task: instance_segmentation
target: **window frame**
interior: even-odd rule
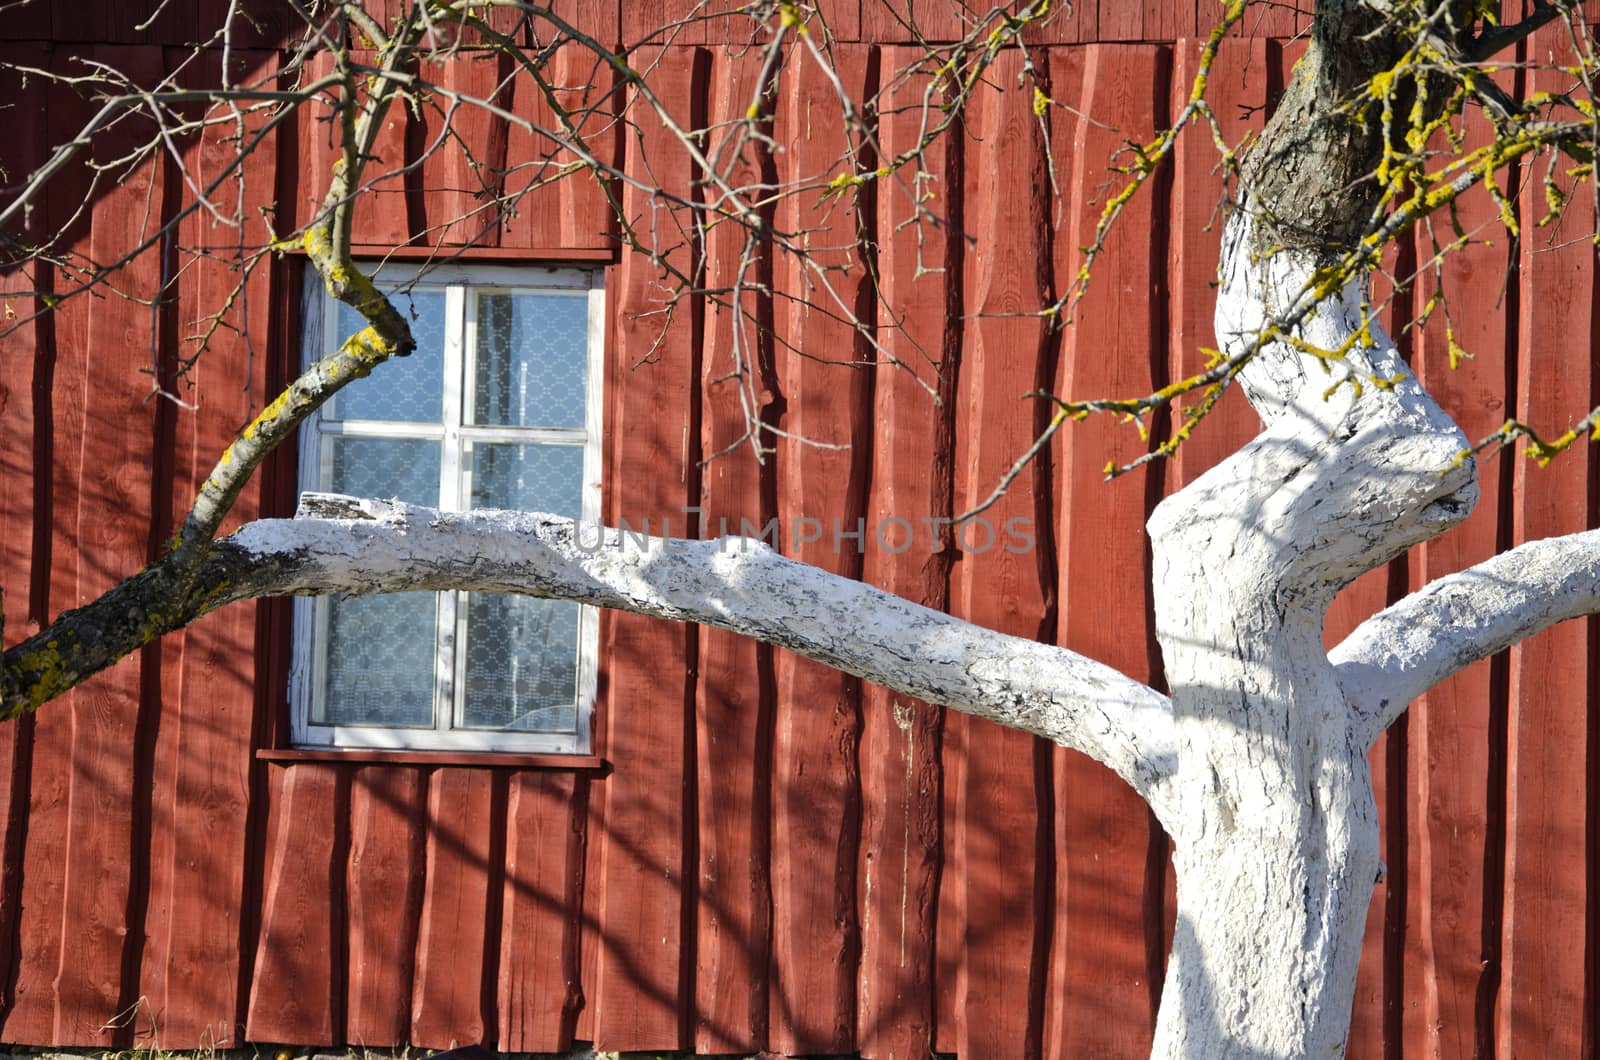
[[[583,447],[582,521],[599,523],[602,456],[605,298],[603,268],[459,263],[428,266],[392,262],[367,265],[377,286],[398,291],[397,307],[405,312],[406,291],[439,290],[444,296],[441,423],[336,419],[315,412],[300,425],[298,488],[324,490],[331,474],[331,437],[437,441],[440,445],[440,509],[461,512],[470,509],[471,466],[466,457],[471,444],[535,444]],[[432,727],[331,724],[312,721],[325,696],[329,597],[295,598],[289,685],[291,747],[318,750],[407,751],[589,755],[598,680],[599,610],[580,604],[578,627],[576,717],[572,733],[541,733],[465,727],[463,685],[468,652],[455,650],[467,640],[467,591],[442,591],[436,593]],[[585,411],[583,428],[480,426],[471,424],[478,295],[487,292],[541,295],[587,293]],[[328,341],[343,341],[336,333],[340,304],[325,292],[318,275],[307,269],[302,290],[300,362],[307,367],[326,354]]]

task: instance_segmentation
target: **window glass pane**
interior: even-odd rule
[[[545,427],[582,429],[585,424],[588,298],[584,292],[536,294],[485,293],[478,296],[477,329],[474,370],[476,387],[472,423],[483,425]]]
[[[490,728],[532,732],[573,732],[576,724],[577,652],[579,609],[575,603],[504,594],[473,593],[467,599],[466,668],[463,722],[467,728]]]
[[[492,444],[477,442],[468,446],[467,461],[472,473],[471,507],[537,511],[575,518],[581,516],[584,449],[580,446],[521,444]]]
[[[313,720],[321,724],[432,727],[433,721],[435,639],[437,596],[432,592],[379,595],[361,599],[329,601],[326,678],[321,707]]]
[[[380,365],[366,379],[356,380],[336,395],[323,415],[340,419],[365,419],[429,423],[441,423],[445,306],[443,291],[426,290],[389,294],[398,311],[408,319],[417,348],[410,356],[392,358]],[[366,326],[363,318],[354,309],[341,303],[338,307],[336,334],[328,339],[330,348]]]
[[[470,728],[498,728],[539,732],[572,732],[576,724],[577,652],[580,609],[576,603],[510,595],[478,593],[468,596],[466,611],[463,723]],[[472,506],[542,511],[577,518],[581,513],[583,451],[581,447],[476,443],[468,450],[472,477]]]
[[[334,492],[359,497],[386,500],[394,499],[433,507],[439,504],[440,446],[438,442],[423,440],[328,436],[325,443],[331,447],[331,477],[328,488]]]
[[[423,592],[329,601],[326,675],[323,700],[315,721],[324,724],[410,726],[433,725],[436,594]],[[331,447],[331,490],[360,497],[400,500],[432,506],[439,500],[440,445],[431,441],[330,436],[325,443]]]

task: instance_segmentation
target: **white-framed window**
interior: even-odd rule
[[[340,392],[300,428],[301,489],[411,502],[447,510],[494,508],[541,511],[598,522],[604,299],[600,270],[486,265],[434,266],[423,272],[390,264],[374,277],[409,321],[419,347],[410,357],[393,359]],[[597,611],[574,603],[495,593],[441,592],[296,600],[291,682],[292,738],[298,746],[319,747],[586,753],[596,682]],[[309,365],[363,325],[357,313],[323,293],[319,279],[307,269],[302,356]]]

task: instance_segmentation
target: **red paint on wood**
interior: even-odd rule
[[[1503,968],[1497,1011],[1498,1055],[1580,1056],[1586,1023],[1593,1022],[1592,998],[1585,1000],[1585,933],[1576,927],[1583,922],[1587,888],[1585,854],[1595,837],[1588,834],[1581,799],[1596,763],[1585,762],[1589,721],[1584,705],[1593,675],[1585,624],[1568,621],[1511,650]],[[1576,194],[1559,224],[1539,231],[1533,223],[1547,212],[1539,179],[1529,179],[1520,206],[1523,230],[1516,417],[1552,436],[1588,412],[1594,390],[1594,247],[1586,236],[1596,223],[1588,195]],[[1521,455],[1515,458],[1512,528],[1514,543],[1585,529],[1596,459],[1590,448],[1577,446],[1543,469]],[[1536,35],[1527,45],[1534,56],[1567,54],[1566,29],[1558,25]],[[1555,75],[1533,72],[1528,90],[1559,91]]]
[[[1388,774],[1388,742],[1396,737],[1391,733],[1380,738],[1368,755],[1388,871],[1383,880],[1375,885],[1369,905],[1358,972],[1347,1051],[1351,1059],[1380,1060],[1385,1056],[1384,1013],[1386,1002],[1385,961],[1385,919],[1391,898],[1389,892],[1396,873],[1391,851],[1404,851],[1404,835],[1396,837],[1389,831],[1397,825],[1386,812],[1391,780]],[[1329,648],[1339,643],[1370,616],[1386,606],[1390,571],[1385,567],[1368,572],[1338,595],[1330,608],[1324,626],[1324,642]]]
[[[1476,1048],[1475,1010],[1484,968],[1485,845],[1489,830],[1488,786],[1494,692],[1491,663],[1485,660],[1436,687],[1411,706],[1408,733],[1411,783],[1408,934],[1405,970],[1404,1048],[1408,1056],[1471,1056]],[[1443,262],[1442,281],[1426,263],[1455,236],[1446,218],[1418,232],[1417,259],[1424,263],[1416,295],[1419,307],[1440,293],[1445,300],[1414,342],[1413,366],[1422,382],[1474,442],[1497,430],[1506,417],[1506,366],[1509,342],[1507,313],[1508,243],[1499,238],[1453,251]],[[1411,583],[1417,587],[1486,559],[1496,553],[1500,518],[1509,500],[1503,488],[1507,466],[1502,458],[1479,462],[1479,506],[1462,526],[1417,548],[1410,557]],[[1468,233],[1498,219],[1498,210],[1485,194],[1475,193],[1458,202],[1457,215]],[[1489,123],[1474,114],[1468,120],[1467,151],[1488,142]],[[1446,327],[1472,356],[1452,369]],[[1506,173],[1496,176],[1502,188],[1510,185]]]
[[[1046,334],[1038,310],[1048,303],[1048,165],[1029,95],[1013,90],[1023,69],[1019,51],[1004,52],[992,67],[993,82],[1006,90],[981,87],[969,105],[966,127],[975,135],[967,147],[964,226],[977,237],[965,271],[965,324],[956,430],[956,508],[963,512],[984,503],[1014,460],[1032,444],[1039,413],[1035,401],[1021,396],[1037,387]],[[953,1019],[959,1056],[1038,1057],[1044,1013],[1029,987],[1043,984],[1044,969],[1031,967],[1032,959],[1045,956],[1034,937],[1050,925],[1034,921],[1035,874],[1054,852],[1039,848],[1038,798],[1033,785],[1033,737],[970,717],[966,727],[963,771],[956,797],[956,836],[961,848],[962,966]],[[1034,549],[1023,547],[1018,530],[1035,539],[1036,491],[1044,486],[1037,466],[1017,479],[998,502],[956,533],[962,553],[952,588],[952,612],[985,627],[1031,639],[1042,633],[1048,604]]]
[[[1195,4],[1188,2],[1177,2],[1173,0],[1143,0],[1142,8],[1144,40],[1155,42],[1176,41],[1196,35],[1208,33],[1210,26],[1197,26]]]
[[[683,968],[694,931],[684,912],[694,884],[685,878],[685,816],[692,765],[684,761],[693,689],[685,686],[693,657],[694,632],[678,625],[620,615],[609,623],[606,720],[607,753],[618,769],[606,782],[597,944],[595,1043],[602,1049],[676,1049],[691,1045],[681,1007],[694,989]],[[662,313],[660,273],[643,254],[625,251],[613,285],[616,342],[608,373],[608,433],[618,434],[607,476],[608,498],[614,517],[659,533],[665,518],[680,535],[685,525],[682,507],[698,501],[695,320],[688,304],[669,319]],[[691,126],[706,89],[704,55],[688,48],[634,56],[635,67],[653,70],[653,88],[683,126]],[[663,188],[688,196],[691,168],[669,133],[640,115],[642,140],[629,139],[630,167],[648,158]],[[693,268],[692,244],[663,217],[658,228],[659,248],[679,269]],[[646,197],[630,188],[624,203],[631,217],[647,211]]]
[[[937,271],[919,274],[919,249],[930,269],[939,269],[947,259],[945,230],[930,224],[919,230],[900,224],[913,215],[915,188],[909,171],[880,185],[877,206],[880,289],[878,326],[879,366],[875,383],[872,488],[866,518],[875,531],[864,561],[863,580],[929,606],[942,609],[947,604],[949,560],[930,539],[929,520],[950,517],[952,453],[941,445],[953,434],[952,406],[938,407],[930,393],[948,375],[944,388],[952,397],[956,350],[941,346],[959,314],[950,314],[948,276]],[[857,1008],[857,1048],[863,1055],[904,1060],[928,1055],[934,1022],[934,929],[939,881],[941,709],[866,684],[863,688],[861,749],[862,822],[859,882],[862,947]],[[879,132],[884,157],[892,158],[914,145],[923,115],[915,107],[926,83],[902,78],[889,94]],[[945,140],[930,147],[923,168],[937,176],[941,210],[949,206],[952,170]],[[913,61],[917,48],[884,48],[881,68],[894,72]]]
[[[1097,42],[1138,42],[1151,39],[1145,33],[1143,5],[1137,2],[1123,2],[1112,0],[1099,7],[1096,33],[1093,40]]]
[[[910,29],[911,21],[911,0],[860,0],[859,15],[860,37],[862,41],[886,46],[902,43],[914,39]],[[908,51],[903,54],[902,63],[914,60],[914,53]],[[900,67],[886,65],[885,69],[894,70]]]
[[[1173,380],[1188,379],[1206,370],[1209,350],[1219,346],[1213,322],[1216,278],[1225,213],[1225,187],[1219,168],[1220,157],[1202,121],[1185,132],[1175,152],[1169,251],[1169,370]],[[1265,105],[1268,88],[1268,47],[1265,41],[1245,41],[1230,37],[1221,42],[1205,95],[1229,143],[1237,146],[1253,125],[1246,115]],[[1260,431],[1260,422],[1235,384],[1197,425],[1173,457],[1174,477],[1168,489],[1175,491],[1240,448]],[[1175,117],[1186,103],[1198,70],[1201,41],[1181,39],[1174,48],[1171,112]],[[1181,411],[1200,408],[1204,391],[1180,398],[1172,422],[1181,426]]]
[[[604,845],[598,838],[605,834],[604,785],[590,785],[585,788],[585,800],[575,827],[582,827],[584,845],[581,867],[584,875],[578,901],[579,930],[577,939],[581,1002],[576,1017],[573,1036],[576,1040],[593,1041],[598,977],[598,955],[602,944],[598,929],[601,885],[603,880],[601,855]],[[606,663],[602,661],[599,697],[602,704],[606,701]],[[604,734],[604,718],[602,714],[592,732],[597,743]],[[601,644],[609,643],[608,631],[602,625]]]
[[[746,1052],[766,1049],[771,889],[769,874],[772,695],[772,648],[722,630],[700,629],[696,698],[699,852],[695,1002],[695,1048],[702,1053]],[[744,229],[724,223],[709,231],[705,245],[707,284],[730,293],[706,300],[705,339],[701,357],[702,453],[701,504],[709,534],[721,534],[723,525],[736,529],[741,518],[759,526],[769,512],[763,496],[770,488],[771,460],[759,464],[752,446],[771,447],[763,429],[777,401],[771,343],[761,332],[771,324],[772,303],[753,289],[771,275],[772,263],[765,247],[747,247]],[[742,136],[747,109],[761,94],[762,55],[716,48],[711,53],[708,155],[730,186],[758,183],[771,162],[768,153]],[[731,293],[741,282],[752,289]]]
[[[585,831],[589,781],[582,777],[546,772],[527,772],[511,777],[508,806],[504,906],[500,943],[498,1047],[503,1050],[552,1052],[570,1049],[578,1012],[585,1002],[580,982],[579,939],[586,845]]]
[[[1259,38],[1285,39],[1309,33],[1312,4],[1309,0],[1268,0],[1268,2],[1250,5],[1241,24],[1242,30],[1247,36]],[[1198,0],[1197,17],[1202,31],[1222,21],[1222,4],[1213,4],[1206,0]]]
[[[162,640],[163,715],[156,752],[150,840],[150,880],[139,994],[147,999],[157,1039],[164,1048],[223,1046],[235,1041],[245,827],[249,798],[247,781],[254,702],[256,606],[247,605],[222,610]],[[221,262],[200,256],[177,262],[180,343],[171,356],[199,359],[177,386],[179,395],[192,409],[176,409],[176,443],[168,525],[178,525],[218,456],[232,442],[236,428],[264,403],[270,279],[264,263],[244,278]],[[246,160],[241,179],[225,180],[216,194],[223,212],[231,210],[243,190],[247,241],[268,238],[258,210],[273,203],[276,156],[269,138]],[[184,159],[198,186],[209,185],[234,156],[234,146],[217,131],[189,148]],[[218,245],[239,237],[202,208],[185,219],[179,236],[185,246]],[[208,324],[194,324],[226,306],[240,283],[247,285],[202,352],[190,336],[202,334]],[[259,512],[259,491],[245,490],[222,531],[227,532]],[[209,84],[220,78],[220,56],[209,56],[196,75]],[[244,52],[239,59],[263,74],[270,70],[272,56]]]
[[[2,1033],[7,1040],[21,1042],[53,1043],[58,1005],[55,981],[61,955],[63,924],[63,879],[72,729],[68,699],[35,716],[30,789],[26,795],[27,832],[22,852],[18,938],[11,1002]],[[60,303],[48,317],[53,341],[44,351],[50,359],[51,385],[36,409],[49,433],[51,520],[48,530],[50,570],[42,573],[47,583],[38,619],[44,622],[76,604],[76,572],[79,564],[80,472],[85,458],[80,442],[84,429],[88,366],[84,354],[88,337],[89,307],[87,299],[78,296]],[[62,226],[90,195],[90,178],[84,166],[71,166],[47,189],[45,218],[52,227]],[[51,92],[45,98],[46,125],[51,128],[79,128],[91,115],[86,103],[68,92]],[[66,279],[53,272],[50,281],[59,294],[69,289]],[[62,59],[53,57],[50,65],[63,70]],[[83,222],[77,223],[73,236],[81,234]],[[33,546],[42,543],[36,532]]]
[[[428,779],[425,843],[426,875],[419,924],[412,1001],[410,1042],[438,1050],[485,1041],[484,985],[486,934],[489,910],[491,876],[496,870],[491,861],[492,774],[478,770],[447,768],[436,770]]]
[[[49,269],[32,264],[0,277],[0,328],[8,332],[0,340],[0,614],[4,614],[5,628],[0,648],[8,648],[38,631],[48,603],[51,451],[49,398],[54,352],[53,326],[41,314],[45,307],[36,294]],[[0,882],[0,1027],[5,1029],[12,998],[11,976],[24,941],[21,934],[22,859],[27,828],[34,720],[28,718],[0,726],[0,856],[8,868]],[[37,122],[0,148],[7,170],[29,174],[45,160],[44,122]],[[8,69],[0,74],[0,93],[14,101],[19,113],[39,114],[45,111],[44,82]],[[0,63],[40,67],[49,63],[48,51],[21,46],[0,47]],[[48,26],[48,8],[24,16]]]
[[[57,730],[52,767],[62,772],[64,802],[53,802],[56,816],[43,870],[59,876],[60,905],[43,914],[61,918],[51,935],[59,946],[48,991],[54,1012],[47,1040],[56,1044],[109,1045],[118,1032],[105,1026],[125,1005],[122,975],[130,874],[131,755],[140,694],[141,659],[131,658],[76,689],[55,706],[66,731]],[[150,385],[138,372],[150,364],[150,345],[129,338],[149,335],[150,311],[123,298],[82,299],[83,330],[58,349],[57,384],[77,391],[82,415],[78,432],[59,431],[57,455],[76,450],[59,469],[78,480],[70,486],[77,511],[76,533],[57,544],[52,611],[86,602],[142,566],[147,559],[154,409],[144,401]],[[147,164],[124,176],[116,187],[103,187],[94,201],[87,240],[78,247],[95,261],[113,261],[150,234],[158,223],[149,204],[160,200],[159,171]],[[147,48],[96,49],[94,58],[125,71],[138,83],[154,83],[161,69],[160,51]],[[146,251],[119,274],[118,287],[132,298],[153,298],[160,285],[159,255]],[[98,160],[118,157],[149,129],[122,127],[95,145]]]
[[[509,206],[501,218],[500,244],[506,248],[545,247],[609,249],[614,247],[617,223],[603,186],[591,172],[572,169],[579,157],[558,148],[555,137],[576,142],[604,165],[615,166],[618,160],[615,96],[611,95],[617,74],[584,46],[570,44],[558,50],[548,66],[550,93],[568,116],[572,131],[565,130],[543,89],[520,71],[504,92],[511,109],[546,133],[536,133],[512,123],[506,130],[504,190]]]
[[[418,76],[441,87],[407,118],[413,127],[407,131],[413,147],[421,150],[417,177],[421,193],[407,201],[420,203],[419,243],[432,247],[496,244],[500,229],[500,210],[496,200],[503,178],[507,123],[473,100],[505,105],[496,92],[510,63],[494,53],[463,50],[446,56],[442,62],[419,63]]]
[[[739,11],[739,5],[727,0],[628,0],[620,8],[620,31],[624,48],[697,45],[710,43],[749,42],[754,26],[750,18]]]
[[[777,693],[774,751],[772,878],[773,962],[771,1048],[786,1054],[854,1052],[856,983],[861,941],[856,905],[860,828],[860,681],[778,649],[773,655]],[[818,273],[785,254],[780,260],[777,358],[786,408],[781,428],[794,437],[777,439],[778,514],[784,526],[798,530],[800,518],[837,519],[850,532],[864,515],[871,440],[871,381],[870,352],[841,314],[872,312],[870,279],[855,243],[859,224],[871,224],[871,200],[848,199],[819,202],[809,197],[786,199],[776,221],[780,231],[808,231]],[[775,157],[780,182],[825,181],[847,168],[848,133],[820,115],[838,111],[835,87],[811,61],[795,61],[784,72],[774,136],[783,149]],[[785,544],[788,555],[847,577],[860,577],[864,543],[842,538]],[[867,47],[845,45],[834,49],[835,70],[851,99],[862,100],[873,90]]]
[[[1141,1055],[1151,1047],[1151,990],[1144,947],[1145,873],[1150,823],[1144,804],[1102,767],[1069,751],[1056,752],[1057,895],[1045,1043],[1046,1056]],[[1062,429],[1058,481],[1061,620],[1059,634],[1062,644],[1141,679],[1148,677],[1148,627],[1142,586],[1147,577],[1144,555],[1145,473],[1133,473],[1107,485],[1102,470],[1109,459],[1124,464],[1145,448],[1132,427],[1093,417]],[[1124,139],[1148,140],[1166,78],[1164,53],[1149,46],[1099,46],[1052,55],[1052,91],[1101,126],[1055,111],[1051,128],[1055,144],[1072,144],[1068,166],[1058,163],[1057,180],[1074,191],[1068,238],[1056,240],[1056,275],[1063,289],[1079,269],[1079,247],[1091,244],[1102,201],[1126,178],[1105,171]],[[1152,363],[1165,336],[1153,336],[1147,307],[1157,300],[1162,262],[1155,261],[1151,231],[1159,205],[1148,187],[1131,201],[1093,270],[1092,286],[1066,335],[1060,391],[1071,399],[1148,393],[1153,385]]]
[[[403,101],[389,106],[365,166],[355,204],[350,237],[353,242],[392,246],[409,242],[413,232],[403,170],[409,161],[420,161],[420,148],[415,159],[407,156],[408,111]],[[298,116],[299,156],[303,175],[295,205],[297,225],[305,227],[320,216],[334,166],[342,157],[342,133],[338,117],[338,95],[336,89],[319,93],[315,102],[303,106]],[[315,53],[306,64],[305,80],[314,81],[334,73],[333,57],[325,51]],[[371,67],[381,63],[375,52],[351,48],[349,61]]]
[[[344,929],[340,919],[344,899],[335,886],[337,850],[338,770],[328,765],[306,763],[271,770],[272,795],[270,854],[253,979],[245,1032],[248,1040],[333,1045],[340,1039],[335,1017],[336,937]]]
[[[373,1048],[401,1045],[410,1041],[409,1020],[426,856],[424,841],[428,788],[421,769],[375,764],[354,770],[351,776],[350,845],[347,875],[347,906],[346,1040]]]
[[[864,40],[861,31],[861,14],[862,4],[857,0],[813,0],[810,6],[816,12],[808,26],[813,34],[822,33],[825,25],[827,34],[835,42],[858,42]]]

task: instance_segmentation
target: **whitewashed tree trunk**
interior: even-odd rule
[[[1156,1055],[1166,1057],[1321,1057],[1342,1055],[1366,913],[1379,870],[1379,836],[1365,741],[1322,640],[1324,616],[1335,594],[1358,576],[1465,517],[1477,495],[1472,462],[1458,459],[1467,441],[1409,374],[1386,334],[1372,326],[1372,344],[1331,365],[1282,343],[1269,345],[1245,370],[1242,382],[1265,423],[1264,433],[1225,462],[1161,504],[1152,517],[1157,626],[1174,710],[1178,765],[1172,796],[1188,811],[1176,816],[1177,929],[1157,1031]],[[1237,352],[1315,286],[1316,255],[1287,251],[1260,257],[1249,214],[1239,213],[1227,230],[1216,326],[1225,352]],[[1366,323],[1361,280],[1316,308],[1297,333],[1309,345],[1335,350]]]

